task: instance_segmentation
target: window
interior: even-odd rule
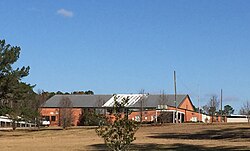
[[[56,121],[56,116],[51,116],[51,121]]]
[[[50,121],[50,117],[48,116],[44,116],[44,120],[46,121]]]

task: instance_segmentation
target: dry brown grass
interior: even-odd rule
[[[215,124],[211,125],[201,124],[171,124],[163,126],[159,126],[141,127],[136,134],[137,139],[133,143],[130,150],[250,150],[250,125],[246,124]],[[108,150],[103,144],[103,140],[97,136],[94,129],[71,129],[69,130],[53,130],[31,131],[0,131],[0,150],[6,151],[10,150],[27,151],[61,151],[72,150],[76,151],[91,150]]]

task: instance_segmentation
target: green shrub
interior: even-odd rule
[[[114,151],[127,151],[131,143],[132,142],[136,139],[134,136],[138,128],[138,124],[134,121],[129,120],[127,117],[128,116],[123,117],[121,116],[125,114],[125,104],[127,103],[128,99],[124,99],[122,103],[118,103],[115,97],[115,103],[114,108],[115,118],[114,122],[107,126],[99,126],[96,130],[97,135],[103,138],[105,143],[108,147]]]

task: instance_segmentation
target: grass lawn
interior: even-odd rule
[[[131,150],[212,150],[223,150],[227,151],[234,150],[250,150],[250,124],[215,124],[211,125],[203,124],[170,124],[163,126],[154,126],[142,127],[137,131],[136,136],[137,139],[132,143]],[[97,136],[94,129],[88,128],[77,128],[68,130],[48,129],[37,131],[18,130],[16,131],[0,131],[0,150],[6,151],[10,150],[21,151],[65,151],[70,150],[74,151],[95,150],[107,150],[106,146],[103,144],[103,140]]]

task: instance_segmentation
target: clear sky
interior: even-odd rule
[[[36,85],[35,90],[42,89],[46,91],[56,91],[71,92],[77,90],[92,90],[97,94],[130,93],[138,93],[142,89],[149,93],[159,93],[163,90],[167,93],[174,93],[173,78],[173,70],[177,71],[177,93],[190,94],[192,101],[196,106],[198,95],[201,99],[201,104],[205,104],[213,94],[219,96],[221,87],[223,91],[224,104],[230,104],[238,110],[246,100],[250,100],[250,11],[250,1],[246,0],[178,0],[135,0],[120,1],[116,0],[77,1],[67,0],[47,0],[39,1],[27,0],[23,1],[15,0],[0,0],[0,39],[5,39],[9,44],[22,47],[20,59],[14,66],[19,67],[25,65],[31,67],[30,74],[24,81]]]

